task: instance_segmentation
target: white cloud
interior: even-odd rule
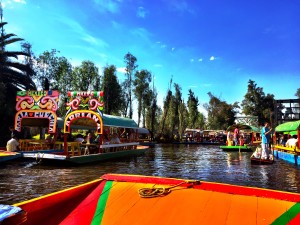
[[[170,50],[174,51],[175,49],[175,47],[174,47]]]
[[[190,59],[190,62],[194,62],[194,59]]]
[[[137,17],[141,18],[145,18],[147,13],[146,12],[144,8],[145,7],[140,7],[142,6],[138,7],[137,14],[136,12]]]
[[[198,61],[201,62],[204,60],[201,58],[199,58]]]
[[[114,13],[118,13],[120,10],[120,5],[122,2],[122,0],[94,0],[95,3],[98,7],[99,11],[106,12]]]
[[[213,57],[212,55],[210,58],[210,61],[214,61],[215,59],[214,55]]]
[[[13,2],[24,4],[26,4],[26,1],[24,0],[13,0]]]
[[[124,73],[125,75],[126,71],[126,67],[120,67],[116,69],[118,71],[116,72]]]

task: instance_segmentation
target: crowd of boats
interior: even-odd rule
[[[142,224],[197,224],[196,221],[211,224],[238,223],[245,219],[244,209],[247,208],[247,221],[262,224],[300,224],[300,211],[297,205],[300,200],[300,194],[279,192],[278,191],[199,181],[117,174],[107,174],[94,181],[34,199],[9,206],[0,204],[0,224],[131,224],[139,218]],[[56,113],[58,107],[59,93],[55,91],[20,91],[17,95],[16,114],[13,132],[25,133],[33,127],[40,127],[40,139],[28,138],[19,138],[19,152],[5,151],[0,151],[0,163],[14,159],[35,160],[41,163],[70,164],[75,165],[143,154],[152,144],[148,130],[140,127],[131,119],[103,114],[102,92],[68,92],[67,111],[65,118],[59,118]],[[261,158],[261,150],[260,129],[251,125],[241,124],[234,124],[225,131],[202,131],[198,129],[186,129],[183,138],[177,135],[173,144],[183,144],[216,145],[224,151],[254,152],[251,156],[251,162],[261,164],[272,164],[275,159],[283,159],[300,166],[300,145],[297,140],[292,144],[285,140],[293,136],[299,141],[300,135],[300,120],[277,125],[272,136],[271,148],[271,156],[268,160]],[[236,129],[240,130],[239,139],[233,144],[231,134]],[[171,207],[179,198],[182,202],[175,207]],[[277,210],[270,210],[269,205],[275,206]],[[241,214],[235,211],[241,209]],[[158,207],[162,212],[157,212]]]

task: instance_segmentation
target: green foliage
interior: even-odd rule
[[[146,70],[140,70],[142,71],[137,71],[135,74],[135,78],[133,82],[134,87],[133,92],[137,100],[138,106],[138,126],[140,125],[140,121],[142,112],[142,109],[144,109],[143,114],[145,117],[145,102],[147,97],[149,97],[150,88],[149,88],[151,81],[152,76],[150,72]]]
[[[104,92],[104,105],[105,103],[104,109],[104,113],[114,115],[120,115],[121,113],[122,108],[124,108],[125,103],[124,98],[122,94],[122,89],[117,79],[116,72],[116,66],[112,65],[104,68],[104,69],[101,88]]]
[[[224,130],[229,126],[233,124],[235,120],[235,116],[239,107],[237,101],[233,104],[229,104],[225,101],[223,101],[218,98],[211,93],[209,92],[208,94],[210,98],[209,104],[205,104],[205,107],[208,113],[208,117],[207,126],[208,129],[216,129],[214,130],[224,129]]]
[[[139,66],[135,63],[137,62],[137,58],[130,53],[128,52],[124,57],[124,61],[126,65],[125,72],[126,70],[126,78],[124,82],[124,87],[126,91],[126,95],[125,95],[127,103],[126,104],[126,114],[127,116],[128,107],[129,109],[129,115],[128,113],[129,118],[132,118],[133,113],[132,102],[132,90],[133,80],[134,80],[133,76],[135,69]]]
[[[268,121],[272,123],[274,116],[274,95],[269,94],[265,95],[263,88],[259,87],[258,88],[256,82],[249,79],[248,84],[248,89],[246,94],[245,95],[241,105],[242,105],[242,110],[245,115],[250,115],[259,117],[258,118],[258,122],[261,126],[265,121]]]
[[[300,98],[300,88],[298,88],[295,94],[295,95],[299,100]]]
[[[198,118],[199,114],[198,108],[199,104],[199,100],[198,99],[195,95],[193,91],[190,88],[188,91],[188,98],[187,105],[189,114],[188,125],[189,128],[196,128],[196,122]]]
[[[74,90],[83,91],[92,91],[98,81],[99,76],[98,71],[98,69],[93,62],[89,61],[83,61],[80,66],[75,67],[72,72],[71,77],[71,83]]]

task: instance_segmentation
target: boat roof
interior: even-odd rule
[[[149,134],[150,133],[148,129],[146,128],[138,128],[138,133],[141,134]]]
[[[277,132],[282,132],[295,131],[299,129],[300,129],[300,120],[296,121],[287,122],[279,125],[275,128],[276,133]]]
[[[235,128],[238,128],[240,130],[248,130],[254,132],[260,132],[259,128],[256,127],[251,125],[243,124],[236,124],[229,126],[227,129],[227,131],[234,131]]]
[[[103,114],[102,118],[104,127],[105,126],[113,127],[132,128],[138,128],[138,126],[134,120],[133,119],[116,116],[109,115],[105,114]],[[89,119],[83,118],[73,121],[71,126],[73,130],[74,129],[96,129],[96,125],[94,121]],[[63,128],[64,123],[64,119],[62,118],[58,118],[57,123],[57,127],[59,128]]]

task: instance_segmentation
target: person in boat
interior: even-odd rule
[[[270,130],[269,125],[269,123],[267,122],[265,122],[263,127],[261,131],[261,135],[262,141],[261,146],[262,144],[262,155],[261,155],[263,159],[269,159],[269,146],[270,138],[270,134],[272,130],[272,127]]]
[[[294,135],[294,136],[287,140],[287,142],[285,144],[286,147],[291,147],[292,148],[297,146],[298,140],[296,135]]]
[[[235,146],[239,145],[239,129],[236,127],[234,130],[234,132],[233,137]]]
[[[110,144],[120,144],[121,142],[119,138],[117,133],[113,133],[113,135],[110,141]]]
[[[73,141],[81,143],[84,141],[84,138],[82,134],[77,134],[75,140]]]
[[[240,146],[244,146],[245,142],[245,140],[243,136],[244,135],[240,135],[239,140],[239,144]]]
[[[19,132],[15,130],[13,126],[9,126],[9,129],[11,133],[11,139],[14,135],[17,139],[21,138],[18,136],[20,136]]]
[[[16,135],[13,135],[11,139],[7,142],[6,149],[8,151],[12,152],[16,152],[20,150],[19,147],[19,143]]]
[[[228,146],[231,141],[231,136],[232,136],[230,131],[228,131],[227,134],[227,142]]]

